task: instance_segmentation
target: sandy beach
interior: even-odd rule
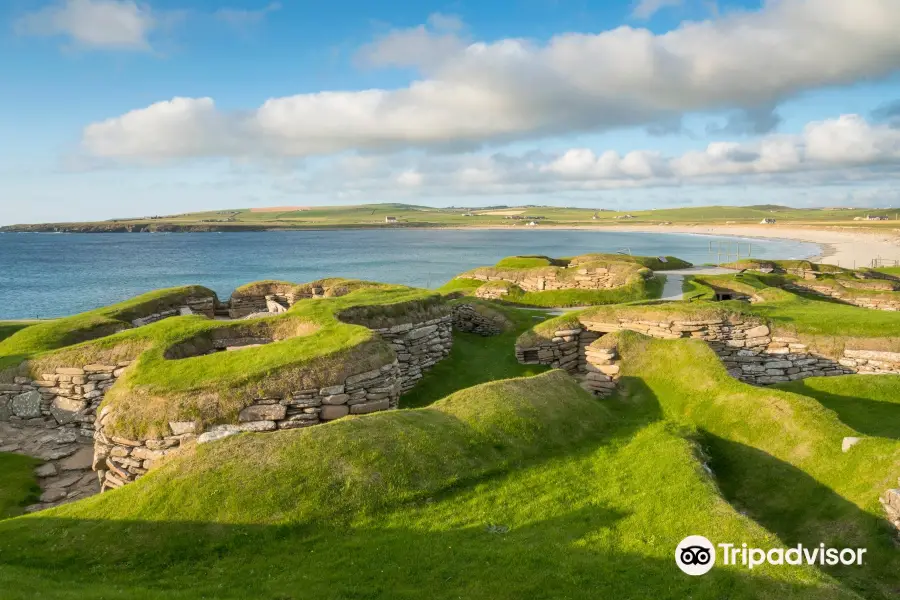
[[[846,228],[812,228],[792,226],[736,225],[708,225],[686,226],[677,225],[643,226],[606,226],[604,230],[669,233],[687,233],[723,236],[734,236],[763,239],[770,238],[788,239],[814,243],[820,246],[822,253],[810,260],[851,268],[871,266],[873,259],[879,258],[892,262],[897,260],[900,265],[900,234],[895,231],[888,232],[864,231]]]
[[[813,261],[851,268],[872,266],[874,258],[885,261],[882,266],[900,266],[900,229],[882,232],[835,226],[818,228],[802,226],[754,225],[601,225],[578,227],[551,227],[555,230],[563,229],[652,233],[683,233],[761,239],[785,239],[813,243],[820,247],[820,254],[808,258]],[[511,229],[494,227],[448,227],[448,229]]]

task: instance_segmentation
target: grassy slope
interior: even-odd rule
[[[818,401],[824,406],[834,411],[843,422],[862,434],[900,440],[900,375],[854,375],[843,377],[812,378],[793,382],[779,386],[783,389],[811,397]]]
[[[891,598],[900,587],[900,559],[892,540],[891,528],[884,520],[878,497],[895,483],[900,471],[900,445],[892,440],[867,439],[847,453],[841,453],[841,438],[857,433],[839,421],[836,415],[810,398],[778,390],[755,388],[731,378],[712,351],[703,342],[687,340],[670,341],[652,340],[629,332],[621,337],[619,348],[624,364],[620,400],[633,408],[662,412],[666,417],[697,427],[712,459],[711,464],[726,498],[790,544],[868,547],[868,559],[864,566],[829,569],[837,578],[870,598]]]
[[[461,391],[426,409],[375,414],[304,430],[235,436],[170,462],[129,487],[39,514],[0,523],[0,586],[9,598],[246,598],[448,598],[680,598],[711,599],[850,598],[832,580],[807,567],[764,568],[749,572],[719,567],[703,578],[687,578],[672,565],[672,548],[687,534],[702,531],[720,539],[736,539],[764,547],[777,544],[773,536],[727,506],[694,458],[695,447],[676,430],[645,415],[634,419],[614,417],[563,373],[556,371],[531,378],[497,382]]]
[[[41,462],[36,459],[18,454],[0,453],[0,519],[21,515],[24,507],[35,502],[39,494],[39,490],[34,475],[34,468]]]
[[[545,318],[547,314],[537,311],[501,307],[493,303],[484,303],[502,312],[512,325],[500,335],[487,337],[454,331],[453,346],[449,357],[435,365],[412,390],[401,398],[401,406],[405,408],[425,406],[456,391],[482,383],[495,380],[533,375],[545,371],[548,367],[540,365],[521,365],[515,358],[514,348],[517,337]]]
[[[191,225],[227,227],[254,226],[263,228],[342,227],[397,227],[423,225],[440,226],[496,226],[525,228],[526,221],[505,219],[494,211],[466,209],[444,209],[398,204],[372,204],[355,206],[310,207],[312,210],[272,212],[252,212],[248,209],[181,214],[153,220],[137,219],[101,223],[114,226],[128,225],[154,228],[169,225]],[[581,226],[674,223],[679,224],[735,222],[745,224],[755,224],[766,218],[776,218],[779,223],[805,223],[814,224],[839,223],[845,226],[886,229],[896,227],[896,221],[878,222],[865,222],[853,221],[854,217],[870,214],[884,214],[896,219],[895,211],[860,209],[844,211],[832,211],[765,206],[734,207],[728,206],[709,206],[639,211],[596,211],[592,209],[557,207],[522,207],[517,211],[524,215],[546,217],[538,222],[541,228],[554,225]],[[385,224],[386,216],[394,216],[399,220],[399,224]],[[631,219],[616,219],[631,214]],[[468,217],[462,215],[471,212],[475,213]]]
[[[9,337],[15,333],[30,326],[32,323],[17,321],[0,321],[0,341],[1,341]]]

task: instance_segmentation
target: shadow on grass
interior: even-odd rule
[[[864,566],[819,567],[846,585],[868,598],[897,598],[900,593],[900,556],[893,541],[897,531],[885,520],[861,509],[799,469],[758,449],[704,432],[702,440],[711,458],[711,466],[723,495],[736,508],[776,535],[789,547],[801,543],[811,548],[823,543],[828,547],[868,548]]]
[[[810,397],[836,413],[841,421],[850,427],[863,434],[900,440],[900,403],[894,403],[859,397],[845,396],[814,389],[804,385],[802,381],[797,381],[783,387],[783,389]]]
[[[677,569],[673,558],[599,550],[588,540],[611,530],[624,515],[604,507],[590,506],[559,517],[508,530],[489,523],[437,531],[408,528],[337,528],[326,526],[283,527],[233,526],[186,522],[83,521],[33,517],[0,525],[0,589],[5,600],[32,598],[163,598],[378,599],[414,598],[555,599],[664,599],[849,598],[835,588],[805,585],[745,571],[717,568],[702,578],[686,576]]]

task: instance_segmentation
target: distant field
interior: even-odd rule
[[[558,226],[692,224],[755,224],[769,217],[780,223],[892,229],[900,226],[900,211],[856,209],[850,210],[796,209],[766,205],[743,207],[714,206],[623,212],[588,208],[536,207],[435,208],[402,204],[371,204],[352,206],[308,207],[288,206],[225,210],[85,223],[58,223],[0,228],[9,231],[99,231],[184,230],[227,230],[285,228],[419,227],[524,227],[533,219],[542,227]],[[853,220],[874,215],[889,217],[887,221]]]

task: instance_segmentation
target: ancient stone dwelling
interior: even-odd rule
[[[114,413],[109,407],[99,410],[107,391],[127,372],[133,361],[120,361],[113,364],[74,364],[55,368],[50,372],[17,376],[13,382],[0,384],[0,451],[28,453],[47,462],[38,472],[42,491],[40,502],[28,508],[31,512],[84,497],[102,490],[120,487],[144,475],[165,457],[197,443],[203,443],[243,432],[268,432],[312,426],[348,416],[398,408],[400,395],[414,386],[426,371],[449,354],[452,343],[452,326],[454,318],[462,329],[486,335],[498,333],[504,325],[496,315],[442,304],[425,314],[414,311],[390,326],[370,327],[392,350],[380,366],[359,368],[347,365],[340,380],[328,381],[315,388],[294,390],[278,397],[258,397],[241,411],[235,421],[201,427],[194,421],[170,421],[168,433],[140,439],[127,439],[107,430]],[[272,301],[287,309],[301,298],[279,294],[269,286],[260,287],[257,294],[240,294],[233,306],[223,306],[212,296],[135,319],[133,325],[138,328],[169,317],[197,312],[209,316],[277,314],[282,311],[271,306]],[[230,329],[227,337],[217,336],[214,329],[212,336],[167,349],[166,358],[173,361],[216,352],[251,351],[253,347],[278,342],[270,337],[235,337]],[[311,286],[309,298],[343,293],[335,288]],[[259,311],[267,302],[272,311]]]

